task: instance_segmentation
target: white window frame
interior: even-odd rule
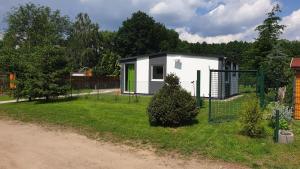
[[[151,65],[151,81],[164,81],[165,67],[164,65]],[[161,66],[163,69],[163,78],[161,79],[153,79],[153,67],[156,66]]]

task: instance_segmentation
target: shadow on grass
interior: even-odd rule
[[[208,122],[212,124],[217,124],[227,122],[231,122],[237,120],[238,120],[238,116],[236,115],[224,115],[222,116],[214,117]]]
[[[171,128],[175,128],[184,127],[191,126],[199,124],[199,123],[198,119],[192,119],[194,120],[185,121],[179,124],[167,124],[163,125],[163,124],[152,122],[149,121],[150,126],[153,127],[158,127]]]
[[[72,101],[80,99],[78,98],[80,97],[76,97],[72,96],[74,97],[60,98],[45,100],[46,99],[40,100],[38,100],[34,103],[37,104],[42,104],[57,103],[69,102]]]

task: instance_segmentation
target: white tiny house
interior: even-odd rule
[[[152,54],[133,57],[120,59],[121,71],[120,78],[120,82],[121,92],[124,93],[133,92],[139,94],[153,94],[159,90],[163,86],[165,78],[167,74],[173,73],[179,77],[181,86],[193,95],[195,96],[196,89],[197,71],[200,70],[200,95],[203,97],[209,97],[209,90],[210,70],[238,70],[238,66],[232,62],[226,61],[225,57],[221,56],[199,55],[193,55],[174,53],[155,53],[157,54]],[[236,76],[230,78],[230,84],[233,89],[239,84]],[[220,90],[218,89],[223,87],[217,84],[211,87],[215,90]],[[231,90],[230,95],[235,95],[238,91]],[[223,95],[223,93],[219,93],[218,95]]]

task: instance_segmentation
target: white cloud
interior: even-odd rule
[[[85,3],[89,1],[90,0],[80,0],[81,3]]]
[[[199,34],[199,36],[218,36],[241,33],[262,22],[265,17],[265,15],[272,7],[274,3],[273,0],[157,0],[157,2],[149,9],[149,13],[156,19],[165,24],[173,28],[184,27],[189,28],[189,32],[195,34]]]
[[[220,43],[234,41],[234,40],[253,41],[257,36],[257,32],[254,30],[257,25],[255,25],[251,27],[250,28],[246,26],[243,27],[244,30],[236,33],[221,34],[212,36],[209,36],[201,35],[201,32],[197,33],[192,33],[189,28],[185,27],[177,28],[176,30],[179,34],[181,39],[193,43],[199,42],[216,43]],[[286,27],[281,37],[286,39],[293,40],[300,40],[300,30],[299,32],[300,24],[300,9],[298,9],[290,14],[290,15],[283,17],[281,22],[279,23],[285,25],[286,25]],[[220,11],[224,10],[220,6],[217,9]],[[210,14],[216,12],[216,10],[211,10]],[[262,22],[258,23],[259,24]]]
[[[185,21],[190,21],[190,19],[194,16],[196,16],[196,9],[200,7],[204,4],[201,0],[161,0],[150,8],[149,13],[154,16],[158,18],[165,19],[167,19],[172,22]]]
[[[204,16],[210,19],[214,19],[214,23],[221,25],[223,24],[227,24],[240,23],[246,25],[255,22],[261,18],[267,12],[271,9],[272,5],[272,1],[270,0],[246,0],[234,1],[230,0],[230,1],[226,0],[224,4],[221,4],[216,8],[210,12],[206,15]]]
[[[193,33],[204,32],[208,36],[214,36],[228,34],[236,34],[244,31],[262,22],[264,18],[266,13],[271,9],[273,4],[271,0],[238,0],[240,1],[232,0],[225,0],[216,7],[209,12],[201,16],[196,16],[188,23],[190,28]]]
[[[295,11],[290,15],[283,18],[281,24],[283,24],[287,26],[285,29],[283,34],[282,37],[291,40],[300,40],[300,9],[299,9]]]
[[[191,43],[195,43],[200,42],[200,43],[205,42],[210,44],[213,43],[226,43],[228,42],[237,40],[237,41],[241,40],[246,41],[253,41],[256,36],[256,34],[253,27],[243,32],[234,34],[230,34],[213,36],[201,36],[198,34],[193,34],[189,32],[187,28],[177,28],[175,29],[179,34],[180,39],[187,41]]]

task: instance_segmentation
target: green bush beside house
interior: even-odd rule
[[[189,93],[185,90],[179,85],[179,78],[173,74],[169,74],[165,79],[165,83],[163,87],[155,94],[150,103],[148,107],[148,111],[149,121],[151,125],[174,126],[178,126],[189,123],[193,122],[198,113],[198,111],[195,98]]]

